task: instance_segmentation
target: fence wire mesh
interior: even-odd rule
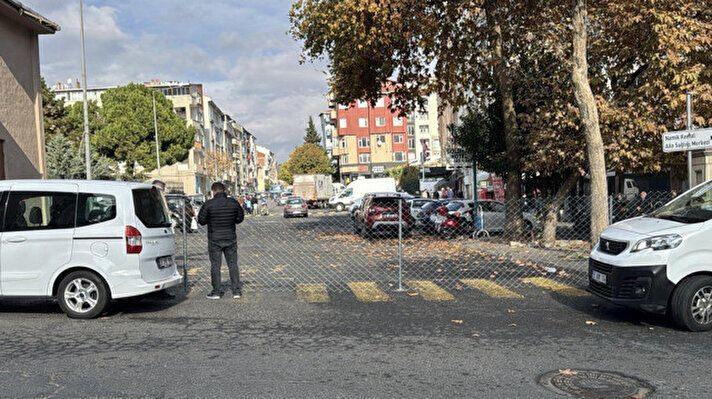
[[[462,200],[458,199],[438,200],[419,198],[404,199],[384,196],[367,196],[359,207],[352,207],[340,212],[329,209],[307,209],[270,201],[265,212],[247,213],[244,222],[238,226],[238,251],[241,279],[245,287],[266,290],[292,290],[306,287],[323,286],[333,291],[353,290],[374,284],[382,288],[397,288],[401,276],[404,289],[417,289],[431,285],[444,289],[457,290],[470,286],[479,288],[496,287],[512,288],[544,278],[579,287],[587,285],[588,256],[590,249],[590,196],[524,199],[508,203],[492,200]],[[188,284],[193,288],[209,290],[211,286],[206,229],[193,221],[191,214],[186,218],[184,234],[182,224],[175,225],[179,268],[185,267]],[[658,192],[631,198],[609,197],[609,221],[614,222],[646,214],[668,202],[675,194]],[[227,268],[223,267],[223,285],[228,283]]]

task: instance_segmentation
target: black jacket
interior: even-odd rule
[[[236,225],[240,223],[244,220],[244,213],[242,208],[238,202],[233,198],[229,198],[225,193],[218,193],[211,199],[205,202],[201,208],[198,215],[198,223],[202,225],[208,225],[208,240],[236,240]]]

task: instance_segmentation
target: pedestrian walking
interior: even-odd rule
[[[233,198],[227,196],[224,184],[216,182],[211,185],[212,198],[201,207],[198,217],[198,222],[202,225],[208,225],[208,252],[211,265],[211,273],[212,291],[207,295],[207,299],[218,299],[222,296],[221,287],[221,276],[222,258],[225,257],[230,277],[231,287],[234,299],[239,299],[242,295],[238,264],[236,226],[244,220],[244,211],[238,202]]]

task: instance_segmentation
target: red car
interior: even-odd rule
[[[403,235],[409,235],[415,223],[415,221],[411,214],[410,209],[406,199],[397,194],[372,194],[364,197],[363,204],[356,212],[354,220],[354,226],[357,232],[366,237],[370,237],[377,234],[397,234],[399,225],[402,225],[402,231]],[[399,202],[401,202],[401,215],[400,220],[398,214],[399,206]]]

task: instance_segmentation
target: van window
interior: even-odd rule
[[[106,194],[96,194],[80,193],[78,196],[76,226],[79,227],[90,225],[112,220],[116,217],[116,197]]]
[[[653,212],[650,216],[656,218],[671,220],[682,223],[701,223],[712,219],[712,181],[687,192],[661,208]]]
[[[4,192],[0,192],[0,232],[3,231],[3,226],[2,226],[4,218],[5,208],[5,203],[7,198],[8,192],[6,191],[2,191]]]
[[[162,195],[156,187],[140,189],[132,189],[135,214],[144,225],[149,228],[170,227],[171,224],[166,205]]]
[[[74,228],[75,222],[75,212],[77,195],[73,193],[59,192],[25,192],[17,191],[9,194],[4,225],[4,231],[24,231],[58,229]]]

